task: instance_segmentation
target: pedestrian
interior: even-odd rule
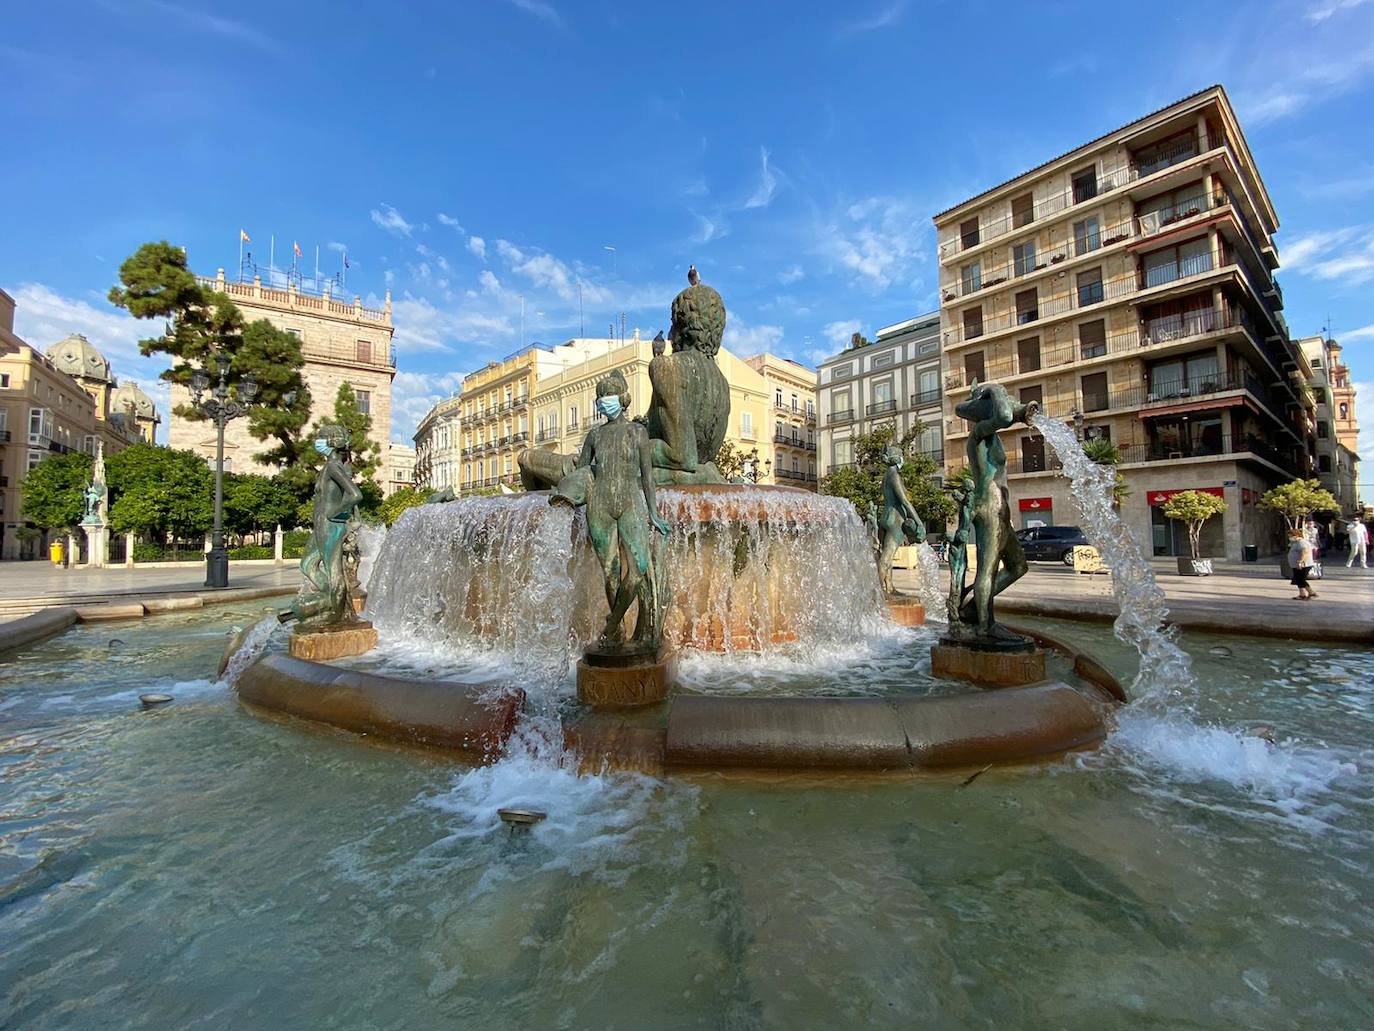
[[[1314,561],[1312,545],[1300,527],[1289,530],[1290,547],[1288,553],[1288,561],[1292,572],[1291,583],[1299,589],[1295,600],[1309,600],[1317,595],[1308,587],[1308,580]]]
[[[1369,537],[1368,529],[1363,522],[1358,519],[1353,519],[1348,524],[1347,533],[1349,544],[1349,553],[1346,564],[1348,568],[1352,566],[1358,555],[1360,568],[1367,569],[1367,557]]]

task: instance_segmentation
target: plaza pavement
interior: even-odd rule
[[[1374,569],[1346,568],[1343,555],[1323,563],[1324,579],[1311,582],[1318,598],[1305,602],[1295,600],[1297,590],[1279,575],[1277,558],[1254,563],[1216,563],[1211,577],[1179,576],[1174,558],[1152,562],[1158,582],[1165,592],[1171,622],[1190,629],[1312,640],[1374,644]],[[1108,574],[1080,574],[1060,563],[1032,562],[1028,574],[996,599],[998,613],[1109,620],[1118,613]],[[913,571],[896,570],[893,584],[900,590],[912,590],[916,581]]]
[[[64,569],[47,562],[0,562],[0,619],[14,618],[51,606],[87,606],[128,603],[153,599],[198,595],[210,600],[244,600],[250,592],[289,593],[297,588],[301,580],[297,561],[292,560],[282,565],[250,565],[230,562],[229,589],[218,592],[204,587],[205,569],[203,561],[185,563],[183,568],[150,568]]]

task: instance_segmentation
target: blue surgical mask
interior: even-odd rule
[[[322,455],[327,456],[332,449],[327,441],[322,439],[318,439],[314,441],[314,447],[317,452]]]
[[[612,395],[607,395],[598,398],[596,402],[597,409],[608,419],[613,419],[620,414],[622,407],[618,396]]]

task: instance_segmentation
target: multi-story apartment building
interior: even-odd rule
[[[44,553],[47,538],[24,530],[40,531],[47,528],[29,526],[23,518],[22,480],[28,472],[50,456],[77,451],[95,454],[98,442],[109,456],[151,434],[159,418],[150,401],[146,410],[136,405],[132,412],[119,406],[120,390],[104,356],[86,338],[74,335],[56,343],[44,355],[14,334],[15,301],[0,290],[0,558],[35,558]]]
[[[880,329],[871,343],[857,335],[849,347],[824,361],[819,367],[820,449],[820,475],[855,462],[853,438],[886,425],[893,427],[898,440],[914,427],[920,428],[913,442],[916,451],[931,458],[941,468],[944,463],[941,377],[940,313],[932,312]]]
[[[436,403],[420,420],[413,438],[415,446],[414,481],[416,486],[431,492],[452,488],[456,493],[459,487],[462,458],[462,394],[456,393]]]
[[[250,283],[228,281],[222,268],[214,278],[198,277],[202,286],[228,295],[241,311],[246,322],[264,319],[300,339],[304,358],[302,377],[311,395],[310,422],[332,416],[339,387],[346,382],[352,387],[361,409],[371,417],[370,439],[384,457],[388,451],[391,415],[391,389],[397,368],[392,347],[393,329],[389,290],[382,309],[365,308],[358,296],[350,303],[330,297],[327,287],[321,295],[291,285],[286,290],[263,286],[258,276]],[[170,446],[197,452],[213,464],[216,451],[216,435],[210,422],[191,420],[176,415],[176,408],[190,401],[186,388],[174,384],[171,391]],[[256,440],[249,432],[245,418],[227,424],[225,436],[225,470],[271,474],[276,470],[259,462],[258,457],[271,443]]]
[[[384,496],[390,496],[400,490],[413,486],[415,482],[416,449],[398,443],[389,442],[381,473],[380,482]]]
[[[1317,474],[1323,486],[1338,499],[1343,516],[1356,516],[1362,513],[1358,476],[1359,455],[1356,449],[1358,428],[1354,415],[1355,389],[1349,378],[1349,371],[1341,359],[1341,346],[1335,341],[1321,335],[1301,339],[1299,344],[1312,374],[1308,382],[1315,404],[1316,428],[1315,451]]]
[[[779,484],[816,490],[818,483],[818,442],[816,421],[816,373],[793,361],[766,352],[744,359],[744,363],[761,376],[771,397],[771,434],[766,434],[759,451],[762,470],[771,470],[771,479]]]
[[[952,413],[974,380],[1000,382],[1019,401],[1039,400],[1049,416],[1075,422],[1085,436],[1109,438],[1117,447],[1131,495],[1122,503],[1122,516],[1157,555],[1186,550],[1186,532],[1163,516],[1161,507],[1177,490],[1200,489],[1224,496],[1229,510],[1203,528],[1205,553],[1240,558],[1244,543],[1272,552],[1281,542],[1281,523],[1256,505],[1264,490],[1314,468],[1308,446],[1316,431],[1274,273],[1280,261],[1273,240],[1279,221],[1225,92],[1217,85],[1163,108],[936,215],[946,396],[946,466],[962,465],[969,427]],[[1005,432],[1010,502],[1020,519],[1073,524],[1078,515],[1041,437],[1022,425]]]

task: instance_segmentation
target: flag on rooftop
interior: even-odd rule
[[[296,257],[298,258],[303,256],[303,253],[298,243],[298,242],[293,241],[293,250]]]
[[[240,238],[241,242],[251,242],[251,239],[248,233],[244,229],[240,229]]]

